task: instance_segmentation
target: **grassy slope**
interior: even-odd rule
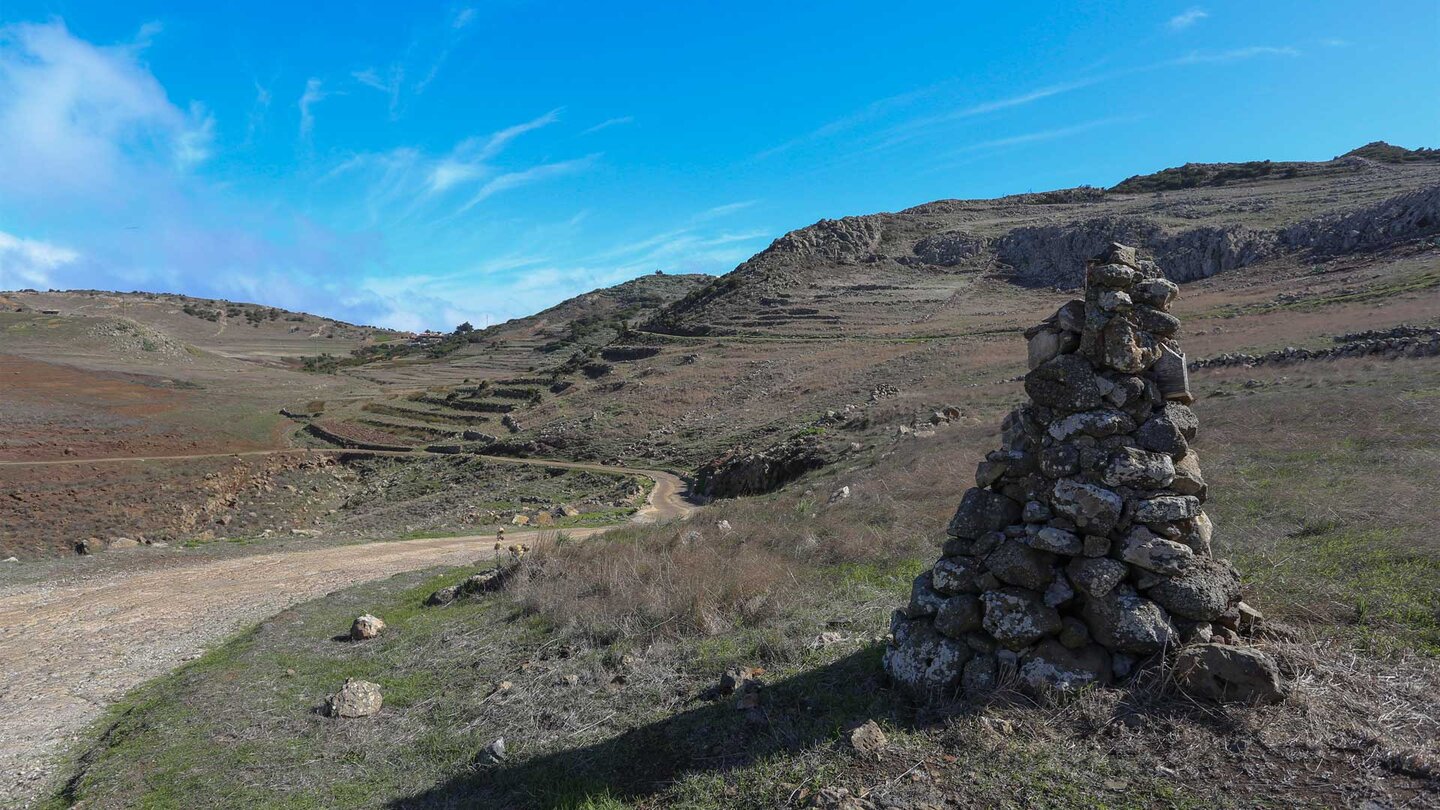
[[[904,443],[812,482],[813,489],[715,506],[685,527],[630,530],[606,543],[544,550],[531,576],[490,601],[437,610],[417,607],[428,590],[459,575],[368,584],[294,609],[125,701],[90,740],[68,797],[96,806],[331,806],[744,807],[800,806],[819,787],[841,786],[908,803],[954,798],[963,806],[1293,806],[1435,799],[1437,784],[1407,774],[1406,756],[1435,757],[1440,547],[1429,528],[1440,515],[1422,491],[1440,472],[1428,435],[1440,414],[1440,360],[1349,362],[1200,376],[1202,436],[1219,548],[1243,567],[1256,604],[1299,629],[1300,642],[1270,645],[1302,685],[1296,701],[1273,709],[1219,711],[1187,704],[1151,686],[1094,694],[1064,705],[1033,708],[1011,702],[922,714],[882,687],[877,637],[912,576],[933,557],[935,536],[974,460],[992,441],[993,419]],[[349,675],[379,681],[386,690],[387,707],[376,719],[338,722],[314,715],[314,707]],[[737,664],[769,669],[759,712],[703,698],[721,671]],[[858,757],[839,743],[844,726],[873,717],[885,726],[892,744],[878,760]],[[366,609],[385,617],[393,629],[375,644],[355,645],[329,640]],[[502,766],[478,766],[474,756],[498,736],[505,736],[512,758]],[[826,507],[830,487],[854,484],[854,498]],[[1019,729],[1012,735],[990,731],[983,717],[1009,718]],[[834,627],[845,640],[814,650],[814,637]],[[737,529],[724,535],[713,527],[723,517]],[[502,679],[515,688],[491,696]]]

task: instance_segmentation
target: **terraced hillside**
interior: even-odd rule
[[[574,352],[605,345],[617,339],[628,327],[647,321],[661,309],[702,287],[711,277],[699,274],[667,274],[660,272],[570,298],[542,312],[465,334],[456,333],[435,346],[392,351],[374,350],[365,357],[383,362],[367,362],[356,373],[373,382],[389,385],[423,386],[524,374],[538,368],[551,366]]]
[[[495,380],[491,389],[451,380],[460,361],[437,361],[430,390],[363,406],[397,425],[477,430],[495,436],[507,452],[666,464],[692,470],[737,448],[759,452],[801,437],[820,447],[796,451],[834,458],[900,429],[925,431],[938,410],[1007,395],[1006,383],[1024,370],[1012,347],[1018,331],[1067,299],[1082,259],[1113,239],[1134,241],[1188,288],[1181,305],[1196,357],[1327,344],[1331,334],[1437,322],[1440,276],[1434,239],[1440,232],[1440,163],[1430,151],[1385,149],[1373,144],[1329,162],[1192,165],[1128,180],[1111,190],[1079,189],[978,201],[940,201],[895,213],[828,220],[786,235],[732,272],[703,284],[607,345],[553,352],[521,375]],[[464,363],[482,363],[486,344],[476,343]]]

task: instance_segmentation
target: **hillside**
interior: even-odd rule
[[[463,360],[439,360],[409,379],[440,389],[364,406],[372,412],[409,410],[413,428],[483,431],[507,452],[666,464],[691,472],[733,450],[760,453],[770,447],[800,470],[855,442],[876,442],[875,433],[925,427],[933,413],[972,399],[1005,396],[1004,382],[1024,370],[1012,342],[1026,324],[1068,298],[1084,258],[1112,240],[1133,242],[1190,290],[1180,304],[1195,320],[1190,344],[1197,357],[1325,344],[1329,335],[1385,328],[1410,321],[1435,325],[1440,274],[1432,239],[1440,230],[1440,163],[1424,160],[1385,162],[1354,155],[1316,163],[1288,163],[1288,170],[1223,179],[1230,166],[1186,166],[1183,173],[1219,182],[1143,193],[1088,188],[982,200],[941,200],[901,211],[827,220],[785,235],[730,273],[702,283],[609,346],[522,355],[529,361],[484,391],[455,377],[481,377],[485,359],[498,357],[494,344],[476,343]],[[1169,169],[1120,185],[1171,185]],[[531,347],[538,343],[536,321],[524,320]],[[802,447],[783,444],[801,433],[811,434]]]
[[[82,436],[161,442],[190,437],[167,420],[200,413],[211,432],[263,411],[272,442],[329,452],[113,465],[84,463],[99,441],[65,467],[0,466],[0,537],[28,558],[0,574],[0,594],[19,593],[12,621],[24,628],[26,584],[114,576],[107,598],[124,600],[126,570],[150,584],[189,565],[237,583],[223,592],[264,589],[275,555],[359,540],[458,535],[445,560],[486,556],[498,527],[535,546],[503,588],[435,607],[430,595],[480,570],[401,567],[405,542],[357,547],[349,562],[377,560],[367,582],[342,589],[304,564],[315,599],[292,607],[122,699],[73,745],[47,806],[236,806],[753,808],[1430,806],[1439,795],[1440,688],[1434,437],[1440,388],[1440,166],[1365,146],[1365,154],[1259,172],[1190,165],[1125,182],[1148,191],[1080,189],[977,201],[945,201],[802,227],[723,277],[644,277],[457,340],[453,351],[388,351],[320,373],[191,351],[95,351],[91,329],[118,318],[0,312],[30,385],[23,397],[0,388],[1,417],[65,423],[89,412]],[[879,667],[893,610],[906,604],[915,576],[935,561],[950,515],[1025,392],[1026,330],[1069,301],[1086,250],[1115,236],[1132,237],[1182,288],[1173,309],[1188,356],[1215,553],[1237,562],[1248,603],[1264,613],[1245,630],[1297,690],[1278,706],[1214,706],[1177,693],[1165,673],[1050,701],[1016,693],[925,709],[889,685]],[[709,501],[686,522],[626,527],[599,539],[559,532],[523,534],[528,523],[588,530],[630,515],[643,492],[622,473],[555,467],[555,458],[686,472]],[[316,709],[350,677],[378,683],[385,704],[370,718],[328,718]],[[172,546],[60,559],[68,541],[140,530]],[[152,627],[125,640],[174,661],[197,641]],[[362,612],[390,624],[379,638],[352,643],[344,630]],[[249,600],[208,628],[203,643],[247,627]],[[48,435],[42,448],[10,447],[12,457],[68,458]],[[358,444],[417,449],[398,456],[341,450]],[[874,746],[850,734],[869,720],[884,731]],[[523,472],[479,453],[538,459]],[[227,608],[210,592],[187,594],[224,616]],[[32,739],[58,746],[53,728]]]
[[[1369,249],[1435,233],[1440,216],[1440,162],[1428,160],[1381,162],[1354,154],[1319,163],[1195,164],[1128,179],[1110,190],[1082,188],[985,200],[943,200],[896,212],[826,220],[788,234],[711,285],[661,312],[650,328],[676,334],[822,334],[836,326],[898,336],[964,331],[993,292],[983,286],[986,279],[1002,279],[1024,287],[1074,288],[1079,282],[1077,267],[1107,243],[1117,240],[1146,250],[1174,281],[1190,282],[1231,271],[1279,263],[1304,254],[1335,255]],[[1368,146],[1356,153],[1375,154]]]

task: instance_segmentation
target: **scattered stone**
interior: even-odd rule
[[[827,502],[833,504],[843,500],[848,500],[851,496],[851,488],[847,485],[839,488],[832,492]]]
[[[851,730],[848,735],[848,739],[851,746],[857,753],[867,756],[877,756],[888,744],[887,738],[880,726],[872,719]]]
[[[348,678],[339,691],[327,697],[325,709],[328,716],[342,718],[357,718],[373,715],[380,711],[383,699],[379,685],[372,682]]]
[[[980,719],[981,726],[990,732],[999,736],[1007,737],[1012,736],[1015,732],[1014,724],[1010,721],[1002,718],[996,718],[983,715]]]
[[[386,623],[376,616],[369,614],[364,614],[355,619],[349,631],[349,637],[355,641],[372,639],[379,635],[386,627]]]
[[[1182,689],[1198,696],[1218,701],[1271,704],[1283,700],[1286,693],[1274,660],[1254,649],[1212,643],[1195,645],[1182,650],[1176,660],[1173,676]]]
[[[7,558],[0,562],[9,563],[17,563],[19,562],[18,558],[12,556]]]
[[[741,667],[728,669],[723,673],[717,686],[719,696],[726,696],[751,689],[758,688],[761,682],[760,677],[766,671],[762,668]]]
[[[504,737],[500,737],[495,740],[485,747],[476,758],[483,764],[496,764],[503,763],[507,757],[506,743]]]

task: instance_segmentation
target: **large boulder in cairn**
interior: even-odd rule
[[[1071,302],[1027,333],[1030,370],[1023,381],[1031,402],[1014,408],[1001,424],[1001,447],[985,456],[949,525],[942,559],[915,580],[908,606],[895,614],[884,666],[898,685],[924,695],[978,694],[996,687],[1002,669],[1017,676],[1020,686],[1042,692],[1104,686],[1190,643],[1231,636],[1239,611],[1240,579],[1232,566],[1211,556],[1212,523],[1200,507],[1209,492],[1193,445],[1199,433],[1183,355],[1175,337],[1181,324],[1169,311],[1179,289],[1131,248],[1114,245],[1087,265],[1085,299]],[[1205,696],[1251,700],[1266,694],[1266,672],[1249,653],[1191,653],[1185,682]]]
[[[1173,674],[1177,684],[1190,693],[1214,700],[1269,704],[1283,701],[1287,691],[1274,661],[1258,650],[1219,644],[1199,644],[1183,649],[1177,657]]]

